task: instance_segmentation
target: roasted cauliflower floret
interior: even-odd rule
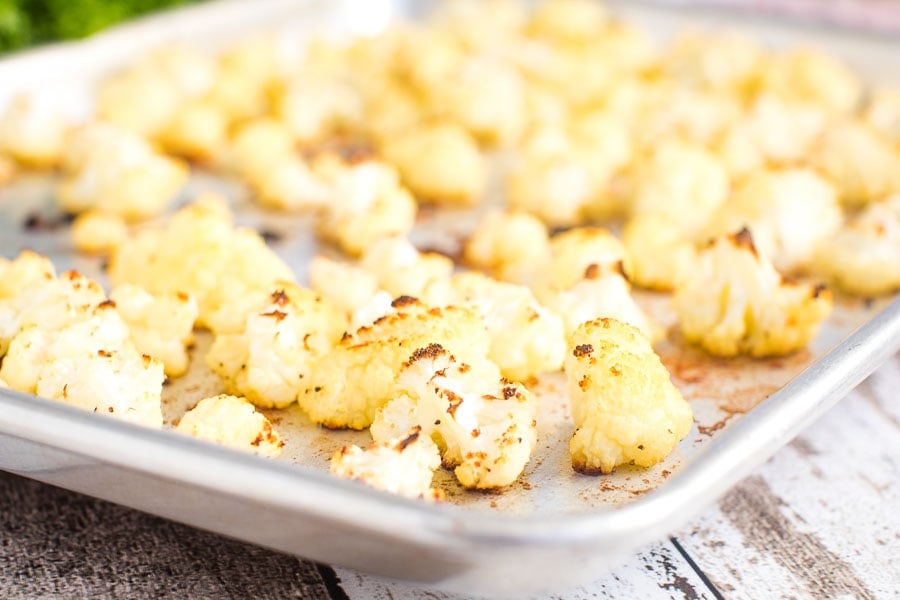
[[[300,155],[288,154],[274,157],[262,172],[253,174],[248,182],[255,192],[257,198],[262,205],[281,210],[301,212],[311,212],[327,207],[332,192],[327,184]]]
[[[215,327],[210,321],[214,314],[233,299],[252,291],[271,292],[276,282],[294,280],[293,272],[265,243],[255,231],[234,227],[232,215],[226,205],[217,196],[204,196],[175,213],[165,224],[143,229],[116,249],[110,260],[109,274],[112,284],[135,283],[153,294],[185,292],[195,298],[199,308],[198,325]]]
[[[107,254],[111,252],[128,238],[128,225],[121,216],[94,210],[90,210],[79,215],[72,224],[71,233],[74,246],[79,252]]]
[[[288,82],[281,93],[275,97],[275,111],[299,143],[308,144],[322,140],[329,136],[355,127],[363,118],[364,101],[358,90],[340,72],[324,73],[322,69],[304,68],[299,76]]]
[[[540,220],[528,213],[494,211],[482,218],[475,230],[465,243],[464,252],[464,261],[470,265],[485,271],[498,279],[520,284],[530,284],[533,273],[549,256],[549,235],[546,227]]]
[[[326,156],[317,161],[316,170],[330,186],[330,197],[321,214],[317,229],[324,237],[334,240],[342,250],[352,255],[360,255],[383,239],[408,234],[414,224],[417,204],[411,195],[401,184],[394,168],[383,162],[371,160],[348,164],[335,156]]]
[[[255,405],[266,408],[284,408],[296,400],[298,393],[308,385],[318,357],[326,354],[340,338],[347,323],[344,315],[315,295],[294,285],[284,283],[282,287],[262,298],[253,293],[237,307],[229,307],[229,312],[244,315],[240,329],[233,331],[219,329],[206,359],[207,366],[222,377],[228,392],[245,397]]]
[[[763,49],[752,40],[733,33],[700,32],[688,31],[678,35],[670,46],[663,60],[663,67],[671,76],[688,85],[724,92],[733,92],[743,95],[750,91],[750,87],[758,75],[764,53]]]
[[[202,399],[180,419],[175,431],[210,442],[272,458],[280,456],[284,444],[278,432],[274,430],[270,421],[249,402],[242,398],[228,395],[219,395]]]
[[[617,466],[632,463],[641,467],[649,467],[663,460],[688,433],[692,426],[692,410],[670,379],[668,372],[654,351],[648,339],[634,327],[616,320],[603,318],[583,323],[571,336],[565,366],[575,430],[570,446],[573,469],[586,474],[611,473]]]
[[[761,71],[761,84],[763,88],[790,100],[816,104],[831,112],[848,113],[856,109],[862,96],[863,87],[858,77],[836,58],[812,48],[798,48],[788,52],[772,57]]]
[[[756,248],[782,272],[791,272],[804,269],[808,264],[817,246],[831,237],[840,225],[842,217],[835,189],[830,182],[809,169],[794,168],[778,171],[757,171],[752,174],[733,192],[729,201],[721,206],[708,227],[710,238],[747,228],[751,231]]]
[[[386,159],[397,167],[404,183],[420,201],[452,206],[477,204],[482,198],[487,179],[487,163],[471,135],[460,126],[449,122],[443,122],[414,128],[385,141],[382,150]]]
[[[114,302],[122,318],[128,326],[131,339],[138,351],[161,361],[164,365],[166,376],[177,377],[182,375],[187,371],[189,358],[187,350],[193,342],[193,327],[198,314],[197,302],[187,294],[183,293],[152,295],[138,286],[130,284],[123,284],[113,289],[110,294],[110,299]]]
[[[839,287],[851,293],[862,295],[882,295],[900,289],[900,195],[895,195],[885,200],[869,204],[863,212],[851,218],[836,234],[821,242],[816,252],[813,266],[817,272],[825,275]]]
[[[251,121],[240,127],[224,153],[223,160],[227,168],[242,177],[252,182],[263,181],[273,166],[294,153],[294,141],[290,133],[282,122],[271,118],[264,118]]]
[[[677,289],[673,301],[685,338],[713,355],[729,357],[742,354],[758,357],[785,355],[803,348],[817,333],[821,322],[829,315],[832,305],[832,294],[825,288],[785,281],[767,259],[759,254],[754,246],[750,232],[746,229],[734,234],[718,238],[700,252],[696,269],[688,281]]]
[[[380,240],[367,249],[361,259],[360,267],[375,276],[380,287],[396,297],[403,295],[421,297],[427,286],[433,282],[448,279],[453,272],[453,260],[436,253],[420,253],[407,239],[400,237],[392,237]]]
[[[300,405],[314,422],[330,428],[363,429],[370,426],[378,409],[397,395],[396,384],[397,373],[415,350],[432,343],[438,343],[471,362],[485,362],[490,342],[484,322],[470,310],[457,307],[431,308],[411,298],[401,297],[394,302],[394,312],[377,320],[370,326],[361,328],[343,338],[332,351],[322,356],[305,382],[305,387],[298,399]]]
[[[43,105],[35,98],[23,96],[14,99],[9,107],[0,117],[0,153],[5,153],[23,165],[39,168],[49,168],[59,164],[64,149],[67,126],[62,117]]]
[[[220,108],[208,101],[200,100],[181,106],[172,119],[158,135],[163,146],[168,152],[194,160],[208,160],[214,157],[227,140],[229,121],[227,114]]]
[[[718,207],[726,200],[729,190],[729,178],[727,170],[720,159],[702,147],[674,140],[666,140],[659,144],[645,162],[638,163],[637,172],[634,177],[634,192],[632,215],[652,213],[665,217],[680,227],[689,235],[695,234],[703,228]]]
[[[859,207],[895,192],[900,193],[900,152],[886,139],[862,121],[850,120],[829,126],[810,156],[810,163],[824,173],[837,185],[842,202],[849,207]]]
[[[442,464],[438,448],[430,438],[420,434],[421,427],[413,427],[404,435],[378,443],[374,443],[365,449],[355,446],[346,446],[336,451],[332,457],[330,465],[331,473],[340,477],[356,480],[378,489],[403,496],[431,500],[442,500],[444,496],[443,492],[431,487],[434,471]]]
[[[433,305],[455,305],[468,307],[484,319],[490,339],[489,359],[498,365],[505,377],[515,380],[523,381],[545,372],[558,370],[561,366],[565,349],[565,338],[562,319],[539,304],[530,290],[524,286],[496,281],[484,275],[472,272],[455,275],[450,281],[437,283],[426,290],[425,300]]]
[[[552,236],[550,244],[550,259],[541,266],[541,271],[535,275],[535,289],[539,300],[548,291],[567,289],[582,280],[587,269],[593,265],[601,268],[616,267],[627,277],[630,272],[630,260],[621,241],[610,232],[602,227],[580,227]]]
[[[378,280],[374,275],[354,265],[318,255],[311,260],[309,274],[311,288],[349,315],[366,306],[375,296],[379,291]]]
[[[58,189],[58,200],[63,209],[72,212],[81,212],[94,208],[103,212],[118,215],[127,220],[143,220],[160,214],[173,199],[187,179],[187,167],[181,163],[156,153],[150,145],[135,134],[116,129],[109,125],[95,124],[84,128],[77,132],[66,150],[64,175]]]
[[[396,379],[399,395],[380,410],[371,430],[376,443],[391,438],[413,426],[420,426],[422,435],[430,437],[439,446],[444,466],[454,469],[455,476],[465,488],[490,489],[503,487],[515,481],[526,465],[536,442],[535,426],[536,400],[525,387],[500,379],[498,368],[487,360],[471,365],[458,361],[437,343],[416,349]]]
[[[872,91],[865,112],[865,119],[871,127],[880,132],[885,138],[892,140],[894,144],[900,144],[900,88],[886,88]]]
[[[600,4],[587,0],[553,0],[542,3],[531,15],[528,24],[528,31],[533,35],[564,43],[574,43],[587,41],[601,34],[608,23],[609,18],[606,12]]]
[[[693,243],[685,237],[681,229],[660,215],[648,214],[634,216],[627,222],[623,231],[622,240],[630,259],[631,269],[631,277],[635,284],[644,288],[661,291],[671,291],[687,279],[696,259],[696,250]]]

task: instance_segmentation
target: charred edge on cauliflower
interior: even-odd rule
[[[396,309],[400,309],[404,307],[410,306],[414,306],[419,304],[419,300],[413,296],[405,295],[401,295],[392,301],[391,304],[392,308]]]
[[[274,431],[270,422],[265,421],[263,425],[263,429],[251,443],[252,446],[258,447],[264,442],[270,444],[274,444],[279,448],[283,448],[284,442]]]
[[[594,350],[593,346],[590,344],[582,344],[575,347],[573,351],[573,356],[579,358],[590,355]]]
[[[421,430],[421,426],[414,426],[406,437],[400,440],[396,445],[396,449],[401,452],[405,450],[408,446],[416,442],[420,436]]]

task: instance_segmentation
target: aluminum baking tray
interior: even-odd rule
[[[837,300],[835,313],[810,348],[791,357],[762,361],[712,359],[682,345],[674,334],[657,348],[695,411],[695,428],[668,459],[650,470],[622,468],[609,476],[589,477],[571,471],[566,446],[572,431],[560,376],[543,377],[537,387],[544,409],[535,456],[518,483],[502,494],[469,493],[455,487],[452,476],[438,473],[438,484],[448,489],[449,503],[434,505],[388,495],[326,474],[328,459],[337,446],[368,441],[367,432],[327,432],[312,426],[298,408],[268,412],[287,441],[283,458],[273,462],[162,431],[145,429],[16,392],[0,391],[0,468],[185,523],[300,556],[450,590],[498,594],[558,589],[597,577],[630,552],[682,525],[782,446],[900,348],[900,298],[874,302]],[[345,34],[377,32],[397,16],[418,12],[424,3],[374,0],[267,0],[249,5],[239,1],[218,2],[147,19],[85,41],[15,55],[0,62],[0,107],[19,91],[30,89],[74,116],[88,113],[91,86],[102,74],[160,43],[180,39],[213,48],[262,26],[299,45],[312,31]],[[664,37],[683,27],[733,27],[775,46],[811,41],[846,60],[870,80],[900,82],[900,42],[793,25],[756,22],[724,13],[674,10],[650,5],[614,3],[614,11]],[[51,256],[59,268],[75,268],[102,279],[99,261],[75,255],[54,207],[52,176],[25,174],[0,191],[0,256],[13,256],[26,246]],[[307,219],[267,213],[252,206],[240,184],[198,171],[193,175],[182,199],[212,187],[233,200],[240,223],[280,234],[274,248],[304,276],[306,262],[316,250]],[[218,381],[195,360],[191,373],[165,387],[164,414],[169,424],[201,397],[218,390]],[[433,214],[418,225],[418,241],[452,251],[458,233],[471,224],[471,215]],[[665,323],[671,320],[664,297],[642,294],[639,301]],[[194,356],[201,356],[209,340],[200,335]],[[33,215],[42,227],[23,227]]]

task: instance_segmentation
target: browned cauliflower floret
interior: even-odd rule
[[[363,118],[364,100],[357,89],[352,85],[348,76],[340,72],[327,72],[321,68],[305,65],[297,77],[288,82],[276,96],[275,101],[276,113],[284,123],[297,141],[304,144],[313,143],[325,139],[330,135],[354,128]]]
[[[198,100],[182,105],[159,135],[160,142],[167,152],[195,160],[208,160],[214,157],[226,143],[229,124],[229,118],[225,111],[216,105],[206,100]]]
[[[496,278],[518,284],[530,284],[533,273],[549,256],[549,236],[546,226],[537,218],[527,213],[494,211],[482,218],[475,230],[466,242],[464,250],[464,260],[470,265],[485,271]]]
[[[175,430],[182,433],[210,442],[272,458],[280,456],[284,444],[278,432],[274,430],[270,421],[249,402],[243,398],[226,395],[220,395],[202,399],[181,418]]]
[[[294,280],[293,272],[265,243],[255,231],[234,227],[232,216],[226,204],[215,196],[204,196],[178,211],[164,224],[143,229],[116,249],[110,260],[109,274],[112,284],[134,283],[154,294],[186,292],[196,299],[199,307],[198,326],[212,326],[209,319],[233,298],[242,296],[249,291],[270,292],[276,282]]]
[[[630,258],[631,270],[631,277],[637,286],[660,291],[671,291],[687,279],[694,265],[696,258],[696,250],[693,243],[686,237],[679,227],[660,215],[648,214],[633,216],[626,224],[621,238]]]
[[[378,280],[374,275],[354,265],[318,255],[311,260],[309,276],[311,288],[341,309],[349,316],[367,305],[379,291]]]
[[[541,3],[531,16],[528,26],[528,30],[531,34],[564,43],[588,41],[602,32],[610,20],[604,8],[598,3],[587,0],[553,0]]]
[[[35,97],[22,96],[15,98],[5,112],[0,115],[0,154],[6,154],[18,162],[30,167],[47,168],[59,165],[64,148],[67,125],[60,115],[48,108]]]
[[[360,267],[375,276],[379,286],[395,297],[403,295],[419,297],[423,294],[427,286],[433,282],[449,278],[453,270],[453,261],[447,257],[436,253],[420,253],[407,239],[400,237],[393,237],[380,240],[371,246],[361,258]]]
[[[757,252],[748,229],[738,233],[718,238],[700,252],[696,270],[686,282],[677,289],[673,302],[685,337],[688,341],[699,345],[711,354],[728,357],[743,354],[759,357],[785,355],[803,348],[817,333],[821,322],[829,315],[832,305],[832,294],[825,288],[785,281],[768,260]]]
[[[663,59],[663,67],[671,76],[689,85],[725,92],[735,92],[741,95],[747,94],[759,73],[764,53],[762,48],[753,41],[735,33],[728,33],[687,31],[678,35],[672,43]]]
[[[267,294],[249,294],[234,305],[228,307],[228,312],[237,316],[238,329],[222,329],[222,323],[206,359],[206,365],[222,377],[228,392],[245,397],[255,405],[266,408],[283,408],[293,403],[313,375],[317,358],[327,353],[340,338],[346,325],[346,319],[340,311],[309,291],[288,283],[282,283],[281,287]]]
[[[761,84],[763,88],[790,100],[817,104],[829,111],[847,113],[852,111],[857,107],[862,96],[862,84],[858,77],[836,58],[812,48],[798,48],[782,54],[777,55],[768,60],[761,71]]]
[[[333,474],[344,478],[356,480],[378,489],[408,497],[430,500],[442,500],[444,496],[443,492],[431,487],[434,471],[442,464],[438,448],[430,438],[420,434],[421,427],[413,427],[403,435],[378,443],[374,443],[365,449],[355,446],[345,446],[335,452],[331,459],[330,468]]]
[[[376,442],[387,440],[414,426],[421,427],[421,435],[430,437],[439,446],[444,466],[452,468],[459,482],[466,488],[483,489],[501,488],[514,482],[527,464],[536,441],[535,428],[536,400],[524,387],[501,379],[497,367],[488,361],[469,364],[458,361],[437,343],[416,350],[403,367],[397,380],[398,396],[385,405],[372,425],[372,434]]]
[[[223,160],[227,168],[247,180],[253,187],[258,187],[276,164],[294,153],[294,142],[290,133],[282,122],[271,118],[263,118],[248,122],[238,129],[223,156]]]
[[[631,326],[612,319],[599,319],[582,324],[571,337],[565,363],[572,414],[576,430],[570,444],[573,469],[586,474],[610,473],[619,465],[628,464],[649,467],[663,460],[688,433],[692,425],[692,409],[669,379],[669,374],[645,336]]]
[[[439,343],[452,351],[463,360],[473,362],[486,361],[490,342],[484,322],[468,309],[456,307],[430,308],[411,298],[401,297],[394,302],[394,312],[344,337],[337,346],[319,360],[308,378],[304,379],[304,388],[298,399],[300,405],[314,422],[330,428],[362,429],[370,426],[377,410],[396,395],[396,377],[401,367],[416,349],[432,343]]]
[[[72,224],[71,232],[73,244],[78,251],[88,253],[110,253],[128,238],[128,225],[121,216],[94,210],[90,210],[79,215]]]
[[[851,293],[862,295],[882,295],[900,289],[900,195],[895,195],[885,200],[869,204],[863,212],[851,218],[836,234],[825,240],[818,247],[813,265],[817,272],[827,276],[839,287]]]
[[[553,236],[550,245],[550,259],[542,265],[539,273],[535,274],[535,287],[538,298],[542,298],[545,293],[556,290],[568,289],[583,279],[587,269],[593,265],[601,268],[612,267],[621,264],[619,268],[624,275],[630,274],[630,260],[621,241],[606,229],[599,227],[579,227]]]

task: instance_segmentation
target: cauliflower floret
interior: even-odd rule
[[[162,212],[186,181],[188,172],[185,165],[156,153],[150,145],[135,135],[108,125],[96,124],[78,131],[66,151],[64,176],[58,187],[58,199],[63,209],[72,212],[81,212],[93,208],[131,220],[147,219]]]
[[[545,305],[561,317],[565,326],[566,335],[570,335],[584,322],[602,317],[614,318],[637,328],[652,341],[657,341],[663,332],[649,319],[631,296],[629,283],[622,271],[619,263],[614,266],[606,266],[590,265],[585,271],[583,279],[566,289],[545,291],[541,297]]]
[[[348,164],[335,156],[327,155],[316,162],[316,170],[330,186],[331,192],[329,201],[320,215],[318,230],[324,237],[335,240],[341,249],[352,255],[359,255],[375,245],[379,240],[408,234],[415,222],[416,204],[409,192],[400,185],[397,173],[393,167],[380,161],[370,160]]]
[[[475,230],[465,243],[463,258],[468,264],[485,271],[499,279],[520,284],[530,284],[533,272],[549,255],[549,236],[546,226],[537,218],[527,213],[493,211],[482,218]]]
[[[631,277],[638,286],[652,290],[671,291],[687,279],[693,268],[696,257],[696,251],[693,243],[685,237],[680,228],[661,216],[652,214],[634,216],[626,224],[623,230],[622,240],[631,262]]]
[[[322,209],[328,205],[331,193],[328,185],[301,156],[291,154],[274,157],[264,170],[254,174],[248,181],[256,193],[256,197],[262,205],[282,210],[302,212]]]
[[[42,285],[56,278],[56,272],[51,261],[47,258],[29,250],[24,250],[13,260],[0,258],[0,300],[13,298],[23,293],[35,285]]]
[[[64,148],[67,125],[61,117],[43,105],[35,98],[21,96],[14,99],[0,119],[0,152],[5,153],[20,163],[30,167],[45,168],[53,167],[59,163]]]
[[[233,298],[243,296],[249,291],[271,292],[277,281],[293,281],[294,275],[290,268],[270,249],[255,231],[234,227],[232,216],[224,201],[215,196],[204,196],[180,210],[165,224],[145,229],[118,247],[111,257],[109,271],[111,284],[135,283],[153,294],[185,292],[196,298],[199,308],[198,325],[215,327],[209,319]]]
[[[240,328],[233,331],[218,330],[212,346],[206,357],[207,366],[222,377],[228,392],[244,396],[255,405],[266,408],[283,408],[293,403],[312,375],[317,358],[327,353],[340,338],[346,325],[346,319],[338,310],[307,290],[285,283],[283,287],[263,298],[251,293],[239,303],[241,308],[227,307],[230,314],[243,316]]]
[[[886,89],[874,90],[871,94],[865,112],[865,119],[870,125],[888,139],[900,145],[900,88],[884,88]]]
[[[619,465],[632,463],[641,467],[649,467],[663,460],[688,433],[692,426],[692,409],[669,379],[669,374],[645,336],[632,326],[615,320],[603,318],[583,323],[570,338],[571,353],[566,354],[565,368],[575,429],[570,445],[573,469],[586,474],[610,473]]]
[[[385,141],[382,151],[387,160],[395,165],[400,173],[403,181],[420,201],[452,206],[477,204],[481,199],[486,185],[488,172],[486,159],[480,152],[475,141],[469,133],[459,125],[448,122],[420,126]]]
[[[429,283],[449,278],[454,268],[453,261],[445,256],[435,253],[420,253],[407,239],[399,237],[381,239],[368,248],[361,259],[360,267],[375,276],[380,287],[396,297],[403,295],[421,297]]]
[[[128,225],[121,216],[94,210],[90,210],[79,215],[72,224],[71,230],[72,240],[75,247],[79,252],[105,254],[110,253],[128,238]]]
[[[588,0],[554,0],[541,3],[532,14],[528,26],[528,31],[533,35],[564,43],[586,42],[602,34],[609,21],[609,17],[604,9],[599,3]]]
[[[829,315],[832,305],[832,294],[822,287],[796,283],[784,280],[767,259],[759,254],[754,246],[750,232],[745,229],[738,233],[718,238],[700,252],[697,267],[690,279],[677,289],[673,301],[685,338],[690,342],[698,344],[711,354],[728,357],[743,354],[760,357],[785,355],[803,348],[817,333],[821,322]]]
[[[161,394],[164,377],[162,364],[137,352],[129,340],[127,328],[110,301],[94,305],[79,305],[67,324],[57,328],[44,323],[24,326],[14,337],[0,369],[0,376],[14,389],[119,418],[129,422],[154,427],[162,426]]]
[[[634,193],[632,214],[642,214],[651,213],[661,215],[680,227],[689,235],[695,234],[703,228],[717,208],[726,200],[729,190],[729,173],[720,159],[702,147],[675,140],[665,140],[659,144],[647,160],[639,164],[634,179]]]
[[[712,219],[708,231],[711,238],[746,228],[751,231],[755,246],[781,272],[799,271],[807,266],[817,245],[830,238],[839,227],[842,219],[835,189],[829,182],[808,169],[796,168],[777,171],[758,171],[748,177],[737,189]]]
[[[123,284],[113,289],[109,297],[115,303],[119,313],[129,328],[131,339],[138,351],[161,361],[164,365],[166,376],[177,377],[182,375],[187,371],[189,358],[187,350],[193,342],[193,326],[198,314],[197,302],[186,293],[165,294],[154,296],[138,286],[130,284]]]
[[[565,338],[562,319],[539,304],[528,287],[496,281],[484,275],[472,272],[455,275],[450,281],[440,281],[426,289],[425,300],[432,305],[458,305],[470,308],[484,320],[490,339],[489,359],[498,365],[504,376],[514,380],[522,381],[545,372],[558,370],[561,366],[565,349]]]
[[[434,471],[442,464],[438,448],[430,438],[420,434],[421,428],[413,427],[404,435],[379,443],[374,443],[365,449],[355,446],[345,446],[335,452],[331,459],[330,470],[336,476],[359,481],[376,488],[407,497],[438,501],[444,498],[443,492],[431,487]]]
[[[862,96],[863,86],[858,77],[834,57],[811,48],[799,48],[769,59],[760,71],[762,77],[761,84],[765,90],[770,91],[787,99],[816,104],[832,112],[849,113],[857,107]]]
[[[856,120],[849,120],[829,126],[810,156],[810,163],[828,176],[837,185],[843,204],[852,207],[858,207],[895,192],[900,192],[900,153],[892,144],[863,122]]]
[[[200,100],[183,105],[158,135],[165,151],[194,160],[206,160],[212,158],[226,142],[229,123],[227,116],[221,108],[205,100]]]
[[[535,427],[536,401],[525,387],[500,379],[498,368],[487,360],[472,365],[460,362],[439,344],[430,344],[415,351],[403,367],[397,379],[397,388],[401,394],[380,410],[371,431],[376,442],[395,437],[398,427],[420,426],[422,435],[430,437],[439,446],[444,466],[452,468],[462,486],[472,489],[491,489],[503,487],[514,482],[527,464],[536,441]]]
[[[885,200],[869,204],[864,211],[850,220],[833,236],[821,242],[815,255],[814,266],[817,272],[827,275],[837,286],[851,293],[862,295],[884,295],[900,288],[900,195],[895,195]]]
[[[741,95],[746,94],[758,74],[763,56],[763,49],[753,41],[735,33],[699,32],[684,32],[677,36],[665,54],[664,69],[672,76],[689,85],[727,92],[735,92]]]
[[[275,97],[275,112],[285,124],[299,143],[308,144],[319,141],[335,133],[355,127],[363,118],[364,101],[358,90],[339,74],[320,72],[321,69],[305,68],[299,76],[288,83],[281,94]]]
[[[175,431],[214,443],[272,458],[280,456],[284,444],[280,436],[266,417],[255,409],[251,403],[242,398],[228,395],[220,395],[202,399],[182,417],[175,429]]]
[[[582,222],[586,211],[595,195],[594,180],[587,166],[578,154],[571,150],[564,153],[545,155],[536,155],[524,154],[517,165],[509,174],[506,181],[509,208],[532,214],[551,226],[571,226]]]
[[[253,182],[264,182],[274,165],[294,154],[294,140],[283,123],[271,118],[264,118],[251,121],[240,128],[231,142],[224,159],[228,167],[242,177]]]
[[[593,265],[601,268],[616,267],[627,277],[630,273],[630,260],[622,242],[606,229],[599,227],[579,227],[553,236],[550,243],[550,259],[541,266],[541,271],[535,275],[535,289],[539,299],[546,292],[556,290],[568,289],[583,279],[586,270]]]
[[[397,396],[395,380],[401,367],[416,349],[437,342],[465,360],[475,363],[486,361],[490,342],[484,322],[470,310],[458,307],[431,308],[411,298],[401,297],[393,302],[394,312],[375,321],[371,326],[363,327],[344,337],[336,347],[317,362],[298,400],[300,405],[314,422],[330,428],[363,429],[370,426],[378,408]]]
[[[310,263],[310,284],[313,289],[349,315],[367,305],[379,291],[378,281],[374,275],[360,268],[344,262],[334,260],[317,254]]]

